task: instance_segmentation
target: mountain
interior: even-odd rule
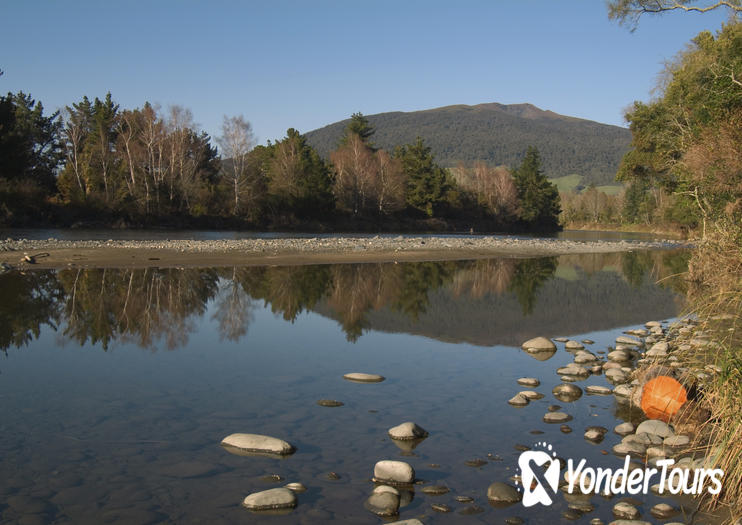
[[[414,142],[417,136],[422,137],[431,148],[438,162],[445,167],[453,167],[462,162],[467,165],[479,160],[495,165],[513,166],[520,162],[528,146],[533,145],[539,149],[545,174],[550,178],[579,174],[583,185],[613,184],[620,160],[629,147],[631,135],[628,129],[562,115],[527,104],[502,105],[496,102],[471,106],[456,105],[420,111],[379,113],[365,116],[376,130],[372,140],[376,146],[392,151],[395,146]],[[347,119],[306,133],[307,140],[325,159],[336,146],[349,120]]]

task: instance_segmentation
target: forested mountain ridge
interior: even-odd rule
[[[391,112],[365,116],[376,131],[372,140],[376,146],[392,151],[395,146],[414,142],[417,136],[422,137],[431,149],[438,163],[447,167],[453,167],[462,162],[469,165],[477,161],[484,161],[490,164],[513,166],[521,161],[528,145],[536,146],[541,154],[545,174],[550,178],[579,173],[585,186],[591,183],[598,185],[613,183],[621,159],[628,149],[631,138],[629,129],[562,115],[527,104],[506,105],[497,103],[487,103],[472,106],[455,105],[413,112]],[[325,158],[335,149],[349,121],[347,119],[306,133],[307,141]]]

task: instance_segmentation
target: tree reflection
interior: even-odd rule
[[[6,351],[10,346],[21,347],[38,337],[44,324],[56,329],[59,322],[65,294],[54,272],[46,271],[24,273],[6,273],[0,276],[0,349]]]
[[[522,309],[523,315],[530,315],[533,311],[536,301],[538,291],[544,284],[547,281],[553,277],[557,267],[557,257],[545,257],[547,258],[529,259],[519,261],[516,266],[509,288],[515,294]]]
[[[292,322],[303,312],[315,311],[337,320],[349,341],[355,341],[371,326],[370,315],[395,316],[406,321],[399,326],[413,327],[424,316],[428,319],[444,319],[452,300],[470,306],[458,308],[460,312],[500,297],[517,299],[524,316],[532,315],[537,304],[550,298],[538,299],[545,284],[554,278],[560,263],[561,282],[606,271],[617,272],[634,288],[658,281],[675,290],[684,291],[684,281],[670,277],[685,271],[688,256],[683,252],[634,253],[569,256],[564,258],[498,259],[401,263],[380,263],[275,267],[243,267],[212,269],[67,269],[59,271],[13,272],[0,276],[0,348],[19,347],[38,337],[44,324],[60,330],[63,337],[81,344],[98,344],[106,351],[113,342],[132,343],[151,350],[159,348],[175,349],[185,345],[199,318],[210,308],[221,339],[235,342],[245,338],[259,300],[274,313]],[[600,292],[620,294],[620,289]]]
[[[244,283],[252,281],[245,274],[244,268],[239,269],[235,267],[232,270],[230,278],[221,279],[215,302],[215,311],[211,318],[219,323],[220,341],[226,340],[236,342],[246,335],[253,316],[254,305],[253,300],[244,288]]]

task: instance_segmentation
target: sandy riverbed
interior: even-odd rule
[[[506,237],[427,237],[409,236],[387,237],[348,237],[217,240],[172,240],[140,241],[124,240],[90,241],[7,239],[0,242],[0,261],[15,266],[57,268],[70,266],[93,267],[129,267],[158,266],[163,267],[257,265],[285,265],[353,262],[380,262],[486,258],[495,256],[530,257],[584,253],[599,253],[679,247],[683,244],[677,241],[648,242],[610,241],[578,241],[555,239],[521,239]],[[34,257],[35,264],[24,262],[24,254]]]

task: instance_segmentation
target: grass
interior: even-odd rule
[[[577,186],[581,184],[582,178],[580,175],[576,174],[575,174],[549,179],[549,181],[557,186],[559,192],[565,192],[563,193],[573,192]]]
[[[619,184],[620,185],[603,185],[595,187],[597,190],[611,196],[620,194],[619,193],[623,190],[623,186]]]
[[[711,416],[702,426],[701,430],[708,438],[708,444],[714,468],[724,469],[723,489],[720,495],[711,497],[710,506],[721,504],[730,505],[733,517],[742,515],[742,332],[739,327],[742,320],[742,226],[730,222],[713,225],[711,233],[700,242],[691,259],[688,274],[690,286],[688,295],[689,303],[699,322],[699,328],[711,336],[711,345],[687,351],[679,357],[693,366],[702,368],[707,365],[716,365],[722,371],[702,384],[704,406],[710,411]]]

